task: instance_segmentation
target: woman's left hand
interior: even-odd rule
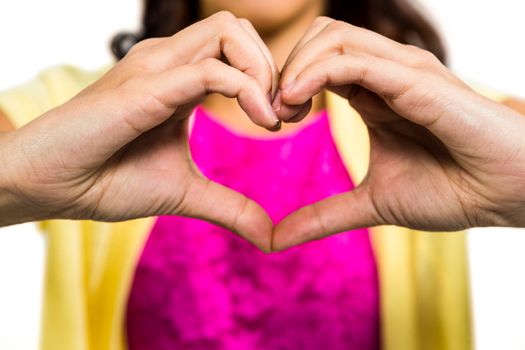
[[[456,230],[468,227],[494,225],[525,226],[525,118],[513,110],[479,95],[457,78],[433,55],[427,51],[390,40],[376,33],[324,17],[318,19],[292,52],[282,72],[279,92],[276,101],[279,117],[285,121],[298,122],[306,114],[294,112],[309,104],[312,97],[326,88],[347,99],[360,114],[368,129],[371,145],[371,150],[368,174],[360,185],[353,191],[335,196],[296,211],[280,223],[274,231],[273,248],[279,250],[307,241],[355,228],[391,224],[426,230]]]

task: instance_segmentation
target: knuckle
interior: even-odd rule
[[[140,44],[143,42],[139,42],[139,43],[134,44],[129,50],[126,55],[128,57],[136,54],[142,50],[143,48],[144,47]]]
[[[244,25],[249,27],[253,28],[253,25],[248,19],[244,18],[239,18],[238,21]]]
[[[157,39],[149,38],[137,42],[133,47],[132,47],[130,51],[134,50],[136,51],[141,50],[152,45],[156,42]]]
[[[130,62],[132,70],[131,68],[132,73],[154,72],[157,71],[158,67],[148,53],[144,51],[140,51],[130,56],[129,64]]]
[[[236,69],[233,69],[232,73],[235,75],[230,74],[231,77],[241,81],[240,82],[244,85],[254,86],[258,86],[257,80],[258,81],[259,76],[255,75],[251,75],[244,72],[242,72]]]
[[[159,67],[152,58],[150,51],[141,49],[135,50],[137,51],[129,52],[122,61],[125,65],[127,71],[131,73],[147,71],[145,72],[153,72],[158,71]]]
[[[218,59],[209,57],[211,58],[206,58],[200,61],[196,64],[198,69],[203,70],[201,71],[209,72],[214,71],[218,69],[218,65],[222,64],[221,63]]]
[[[327,31],[328,39],[334,46],[336,50],[339,54],[346,54],[346,50],[348,38],[348,32],[351,28],[347,23],[340,21],[332,21],[327,27]]]
[[[221,11],[217,12],[211,16],[210,15],[210,19],[215,21],[223,25],[237,20],[236,16],[232,13],[228,11]]]
[[[249,96],[258,96],[258,95],[261,90],[256,80],[248,76],[239,76],[238,79],[239,86],[238,91],[240,95]]]
[[[196,76],[197,76],[206,89],[208,89],[213,80],[212,75],[218,71],[222,67],[220,67],[222,63],[216,58],[207,58],[195,63],[194,68]]]
[[[343,21],[337,20],[333,20],[332,22],[328,24],[328,29],[334,31],[345,31],[349,29],[350,27],[351,26],[347,23]]]
[[[149,38],[138,42],[131,47],[126,56],[127,57],[132,57],[136,58],[139,60],[145,59],[143,58],[147,56],[147,49],[153,46],[157,43],[159,39],[157,38]]]
[[[414,59],[413,64],[414,67],[420,67],[424,68],[427,67],[440,66],[441,64],[440,60],[431,52],[423,49],[419,47],[411,45],[406,45],[413,54]]]
[[[260,73],[263,77],[271,79],[273,75],[273,69],[271,64],[267,59],[263,57],[261,60],[261,66]]]
[[[247,88],[255,93],[260,90],[259,86],[257,82],[254,78],[247,76],[245,80],[245,85],[246,83]]]
[[[421,50],[421,54],[422,60],[432,65],[441,64],[438,58],[432,52],[425,50]]]
[[[331,23],[329,22],[334,22],[335,20],[327,16],[317,16],[313,23],[316,25],[321,25]]]

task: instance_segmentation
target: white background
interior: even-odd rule
[[[94,70],[111,60],[107,44],[111,34],[123,29],[133,29],[138,25],[140,7],[138,0],[87,1],[61,0],[0,1],[0,91],[30,79],[45,67],[66,63]],[[422,5],[427,8],[447,39],[451,55],[451,66],[463,79],[504,92],[525,97],[525,47],[524,43],[525,25],[525,5],[519,0],[482,1],[478,0],[423,0]],[[525,277],[523,273],[525,266],[525,231],[505,229],[471,230],[469,241],[475,327],[476,348],[482,350],[504,349],[509,350],[525,349]],[[45,243],[33,224],[27,224],[0,229],[0,349],[36,349],[38,343]]]

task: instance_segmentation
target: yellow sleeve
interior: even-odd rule
[[[18,128],[27,123],[41,114],[45,111],[51,109],[49,101],[48,93],[43,82],[37,79],[35,80],[8,91],[0,93],[0,110],[5,113],[8,118],[15,127]]]
[[[53,108],[64,103],[101,76],[108,68],[108,66],[95,71],[86,71],[70,66],[60,66],[46,70],[38,75],[35,79],[22,85],[0,93],[0,108],[6,115],[16,128],[20,127]]]

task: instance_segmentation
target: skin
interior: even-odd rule
[[[400,44],[367,30],[327,18],[319,18],[294,49],[281,74],[279,95],[283,104],[300,105],[325,88],[347,99],[360,114],[368,128],[371,146],[370,163],[367,176],[356,189],[300,209],[280,222],[274,231],[273,248],[279,250],[350,229],[387,224],[393,224],[422,230],[451,231],[477,226],[525,226],[525,117],[517,111],[479,95],[456,77],[430,53],[415,47]],[[284,120],[290,116],[280,115]]]
[[[130,53],[100,80],[63,105],[51,110],[18,130],[0,133],[0,163],[9,164],[0,175],[0,226],[41,219],[60,218],[116,221],[155,215],[180,215],[201,218],[229,228],[265,251],[278,250],[352,228],[388,224],[431,230],[452,230],[473,226],[494,225],[525,226],[525,148],[523,139],[525,120],[519,112],[478,95],[457,78],[426,51],[393,42],[377,34],[323,17],[311,22],[321,8],[313,6],[314,1],[290,1],[296,11],[306,4],[314,9],[287,31],[258,28],[228,12],[218,13],[169,38],[151,39],[136,45]],[[298,122],[322,104],[311,101],[324,89],[329,89],[349,100],[362,116],[369,129],[372,150],[368,176],[357,189],[301,209],[274,226],[262,208],[252,201],[203,177],[193,163],[187,146],[188,119],[194,106],[206,100],[207,106],[221,118],[237,117],[231,123],[238,126],[245,120],[258,127],[245,131],[275,128],[279,121]],[[237,98],[239,115],[232,113],[230,101],[218,95]],[[247,1],[228,2],[232,6],[247,6]],[[282,3],[269,1],[265,6],[283,7]],[[278,28],[282,15],[279,20],[266,25]],[[283,11],[287,17],[297,12]],[[220,61],[225,56],[230,65]],[[258,30],[266,34],[259,38]]]
[[[37,219],[61,218],[115,221],[164,214],[181,215],[205,219],[223,226],[239,234],[265,251],[269,251],[272,222],[260,206],[238,193],[210,181],[202,176],[192,161],[188,148],[188,119],[193,109],[208,93],[218,93],[235,98],[254,124],[271,129],[279,122],[267,97],[276,87],[276,67],[263,53],[264,46],[251,27],[228,12],[220,12],[185,29],[172,37],[146,40],[134,47],[130,53],[102,78],[68,102],[14,131],[3,134],[0,138],[1,164],[13,164],[9,172],[3,172],[0,181],[0,226]],[[219,57],[226,57],[231,66],[220,61]]]
[[[201,17],[205,18],[219,11],[228,11],[240,18],[245,18],[250,21],[260,34],[262,38],[265,38],[280,35],[291,27],[297,22],[301,22],[306,14],[310,14],[313,10],[321,14],[325,5],[325,0],[289,0],[285,2],[278,0],[257,1],[251,0],[239,0],[235,1],[229,0],[200,0]]]
[[[205,17],[219,10],[227,10],[239,17],[249,20],[260,35],[280,71],[291,51],[307,29],[316,18],[325,12],[326,0],[295,0],[283,2],[278,0],[264,1],[254,1],[244,0],[240,1],[222,0],[201,0],[201,16]],[[207,110],[224,125],[240,134],[256,137],[268,138],[275,137],[271,133],[251,123],[235,100],[228,99],[221,95],[215,94],[207,97],[204,103]],[[301,106],[289,112],[308,116],[305,121],[325,107],[322,95],[312,98],[312,106]],[[284,123],[281,129],[281,135],[293,132],[297,129],[302,128],[306,124]]]

